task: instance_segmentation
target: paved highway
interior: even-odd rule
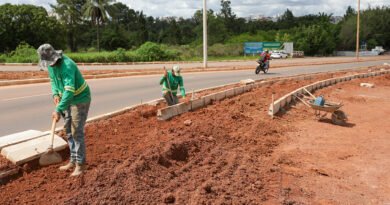
[[[49,82],[40,84],[24,85],[16,86],[0,87],[0,136],[6,135],[30,129],[45,131],[50,129],[50,116],[54,106],[51,99]],[[158,83],[160,76],[155,75],[153,76],[142,76],[89,80],[87,80],[92,92],[92,102],[89,117],[93,117],[102,114],[120,109],[124,107],[129,106],[161,97],[160,87]],[[269,74],[255,75],[253,70],[228,71],[197,73],[190,73],[183,75],[184,79],[185,87],[188,93],[193,90],[225,84],[237,82],[242,79],[259,79],[286,76],[299,74],[332,71],[377,65],[383,65],[384,62],[389,63],[389,60],[380,60],[365,62],[310,66],[288,67],[271,70]]]

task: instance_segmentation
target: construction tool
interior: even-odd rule
[[[57,120],[53,119],[51,130],[51,143],[47,151],[43,154],[41,156],[39,160],[39,164],[42,166],[46,166],[59,163],[62,162],[62,158],[61,155],[54,151],[53,145],[54,143],[54,134],[56,125],[56,121]]]
[[[168,76],[167,74],[167,79],[166,80],[168,85],[169,91],[172,101],[174,101],[174,100],[171,88]],[[166,71],[165,65],[164,67],[164,71]]]

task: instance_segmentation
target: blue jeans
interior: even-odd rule
[[[90,102],[86,103],[82,103],[75,105],[70,105],[68,110],[64,111],[63,115],[65,123],[64,127],[65,129],[69,147],[70,151],[70,162],[73,163],[81,164],[81,165],[86,163],[86,156],[84,127],[86,123],[87,118],[90,105]]]

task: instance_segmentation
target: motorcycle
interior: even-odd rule
[[[260,59],[256,61],[259,65],[256,67],[255,74],[259,74],[261,70],[262,71],[265,73],[267,73],[269,68],[269,64],[267,67],[266,63],[265,63],[261,60]]]

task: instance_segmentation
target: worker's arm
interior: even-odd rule
[[[179,81],[181,95],[184,99],[185,96],[185,90],[182,76]]]
[[[164,76],[160,79],[160,85],[162,85],[167,78]]]
[[[71,68],[67,68],[65,72],[64,73],[63,79],[64,87],[64,92],[62,95],[61,100],[57,106],[56,109],[57,112],[61,112],[67,110],[74,96],[75,88],[75,72],[77,68],[75,66],[71,65],[68,66],[72,66]]]
[[[56,84],[55,84],[53,79],[55,78],[54,73],[53,75],[52,71],[49,70],[50,84],[51,82],[52,97],[55,98],[53,97],[58,96],[59,98],[59,94]]]
[[[164,75],[160,80],[160,84],[161,86],[164,82],[165,81],[166,81],[168,77],[168,73],[166,69],[164,67]]]

